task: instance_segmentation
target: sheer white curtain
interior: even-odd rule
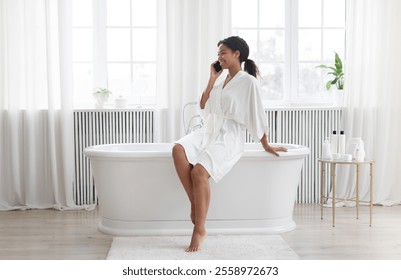
[[[397,126],[401,121],[401,85],[399,81],[401,76],[401,19],[398,14],[401,9],[401,0],[349,0],[347,4],[347,57],[345,89],[347,107],[344,119],[344,127],[349,137],[361,137],[365,143],[366,157],[375,160],[374,183],[374,202],[386,205],[398,204],[401,200],[401,183],[399,170],[401,154],[401,130]],[[345,172],[347,178],[339,184],[338,194],[344,197],[353,196],[356,190],[345,186],[354,186],[355,179],[352,172]],[[362,200],[368,200],[369,181],[368,170],[363,170],[361,186]]]
[[[159,0],[159,22],[160,26],[159,35],[159,58],[160,64],[158,76],[158,107],[161,108],[159,118],[159,136],[157,140],[163,142],[171,142],[184,135],[182,121],[182,109],[186,103],[199,100],[201,94],[207,82],[210,64],[217,59],[217,45],[218,41],[230,35],[231,31],[230,22],[231,9],[229,0],[216,1],[212,0]]]
[[[38,208],[75,209],[72,192],[73,168],[73,144],[72,101],[70,56],[71,28],[67,25],[71,16],[68,0],[0,0],[0,133],[0,210]]]

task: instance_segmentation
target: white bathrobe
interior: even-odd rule
[[[180,144],[184,147],[188,161],[193,165],[200,164],[206,169],[215,182],[220,181],[231,169],[243,154],[247,128],[255,142],[259,142],[260,140],[267,131],[267,123],[260,95],[260,88],[258,80],[244,71],[239,71],[223,89],[224,79],[218,79],[213,88],[204,109],[201,111],[205,121],[205,125],[200,129],[196,130],[175,142]]]

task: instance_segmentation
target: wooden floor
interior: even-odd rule
[[[294,217],[297,224],[297,229],[281,235],[301,259],[314,260],[324,259],[337,260],[359,259],[364,260],[401,260],[401,206],[386,207],[374,206],[373,226],[369,227],[368,206],[361,207],[360,220],[355,219],[355,208],[337,208],[337,220],[336,227],[331,226],[331,208],[325,208],[324,219],[320,220],[320,206],[315,204],[300,204],[295,207]],[[0,260],[29,259],[46,260],[53,259],[66,260],[70,259],[77,260],[89,259],[90,260],[105,259],[113,237],[102,233],[97,230],[98,210],[89,211],[27,210],[29,211],[12,211],[0,212]]]

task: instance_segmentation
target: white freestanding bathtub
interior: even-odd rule
[[[171,154],[173,144],[161,143],[150,143],[148,144],[112,144],[95,146],[86,148],[84,153],[90,160],[98,196],[100,216],[99,230],[108,234],[128,236],[133,235],[175,235],[192,233],[192,224],[190,220],[190,204],[176,173]],[[304,160],[310,149],[302,146],[283,144],[289,151],[281,153],[279,158],[264,151],[260,144],[246,144],[244,155],[228,174],[217,185],[211,178],[211,201],[206,224],[208,234],[272,234],[286,232],[294,229],[293,212],[297,189]]]

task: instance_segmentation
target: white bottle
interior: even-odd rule
[[[357,147],[354,152],[354,156],[355,160],[359,162],[363,162],[365,158],[365,153],[364,149],[362,149],[358,147]]]
[[[345,153],[345,145],[346,147],[345,142],[346,142],[344,131],[340,131],[340,135],[337,137],[339,137],[338,140],[338,153],[342,155],[346,154]]]
[[[360,160],[358,160],[360,156],[359,155],[359,149],[357,146],[354,150],[353,155],[353,160],[358,161]]]
[[[334,130],[331,135],[330,141],[331,147],[331,154],[337,154],[338,152],[338,139],[337,132]]]
[[[352,159],[356,161],[364,161],[365,157],[364,143],[362,139],[360,138],[353,138],[352,137],[351,142],[353,149],[353,154]]]
[[[331,151],[331,145],[328,138],[324,141],[324,142],[322,146],[322,158],[325,159],[330,159],[332,158]]]

